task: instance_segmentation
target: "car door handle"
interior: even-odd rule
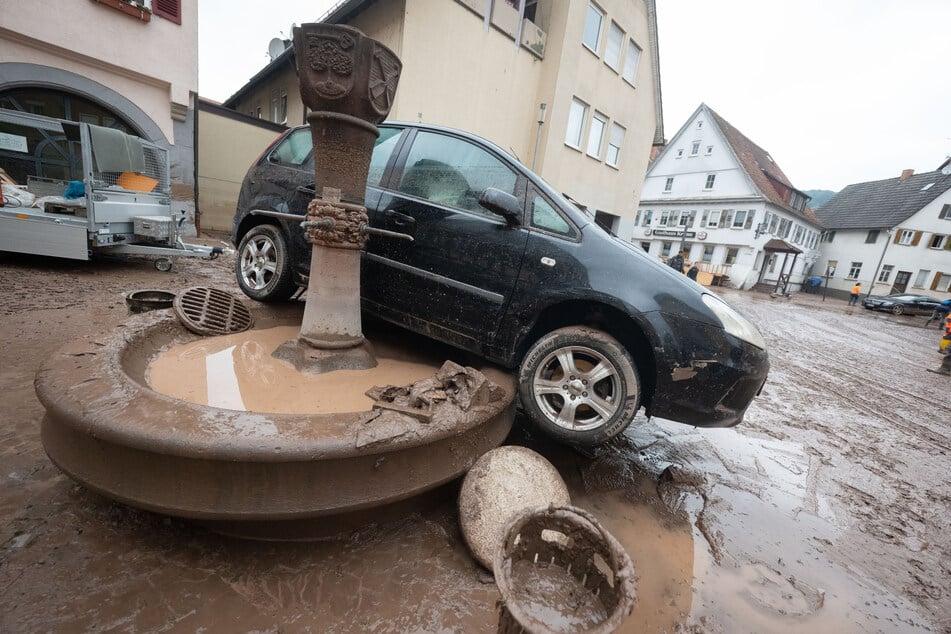
[[[384,214],[385,217],[390,224],[400,227],[406,227],[415,225],[416,221],[414,217],[394,210],[387,210]]]
[[[556,262],[553,258],[547,257],[542,257],[540,261],[543,265],[550,267],[554,267],[556,263]]]

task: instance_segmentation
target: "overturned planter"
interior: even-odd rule
[[[491,396],[463,411],[436,408],[426,418],[382,403],[372,411],[310,415],[244,412],[184,402],[155,392],[146,384],[146,372],[153,355],[164,348],[198,339],[167,312],[151,312],[132,317],[124,325],[99,337],[71,343],[47,359],[36,376],[36,392],[47,411],[42,423],[42,439],[49,458],[66,474],[96,492],[138,508],[201,521],[226,532],[267,539],[305,538],[315,519],[334,518],[404,501],[463,475],[486,451],[498,446],[509,433],[514,415],[514,379],[493,367],[480,370],[496,385]],[[254,318],[261,328],[293,322],[273,315]]]

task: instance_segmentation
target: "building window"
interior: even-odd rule
[[[929,248],[936,249],[943,249],[948,244],[947,240],[948,236],[939,234],[934,234],[929,244]]]
[[[593,4],[589,4],[583,36],[583,44],[597,55],[604,16],[604,14],[598,7]]]
[[[628,40],[622,77],[629,83],[635,85],[636,74],[641,53],[641,48],[632,40]]]
[[[778,215],[772,214],[769,222],[769,226],[768,233],[773,234],[776,232],[779,221]]]
[[[644,212],[643,222],[643,226],[647,227],[651,224],[653,216],[653,210],[648,210]]]
[[[673,243],[669,241],[664,241],[662,245],[661,255],[664,257],[668,257],[670,255]]]
[[[595,111],[592,120],[589,132],[589,137],[587,147],[587,153],[591,156],[600,159],[603,145],[604,131],[607,124],[607,117],[599,112]]]
[[[736,263],[738,252],[738,248],[728,248],[727,251],[724,262],[724,264],[728,265],[732,265]]]
[[[951,204],[944,204],[941,209],[939,213],[939,219],[951,220]]]
[[[732,228],[737,228],[742,229],[745,223],[747,211],[743,210],[737,210],[735,214],[733,219]]]
[[[664,188],[664,192],[671,192],[674,180],[674,177],[667,177]]]
[[[924,288],[927,283],[927,279],[932,271],[929,270],[919,270],[915,279],[913,286],[917,288]]]
[[[651,242],[647,241],[643,241],[639,243],[641,247],[645,252],[649,252],[651,244]]]
[[[690,156],[694,156],[698,155],[700,146],[700,142],[695,140],[692,144],[691,149]]]
[[[937,273],[931,290],[942,292],[947,292],[951,291],[951,274],[941,273]]]
[[[660,226],[666,227],[669,223],[670,216],[670,212],[665,210],[661,212],[660,218],[658,224]]]
[[[791,223],[788,219],[781,219],[778,229],[778,234],[782,239],[788,236]]]
[[[795,229],[793,241],[797,244],[801,244],[804,232],[804,228],[802,226],[796,225],[796,229]]]
[[[281,104],[280,108],[281,112],[281,116],[280,123],[281,123],[286,125],[287,121],[288,107],[288,101],[287,92],[286,88],[281,88]]]
[[[717,227],[720,221],[721,214],[721,210],[713,210],[709,212],[709,217],[707,223],[707,227]]]
[[[625,128],[616,123],[612,123],[607,152],[605,161],[609,166],[617,167],[619,163],[620,151],[623,144],[625,133]]]
[[[895,266],[891,265],[883,265],[878,278],[878,281],[884,283],[889,281],[892,272]]]
[[[704,250],[702,256],[702,261],[708,263],[712,262],[715,246],[708,244],[704,246]]]
[[[697,129],[699,129],[703,127],[703,120],[698,120],[697,123]]]
[[[874,243],[878,240],[879,230],[869,230],[866,238],[865,243],[869,244]]]
[[[711,145],[706,147],[706,151],[705,153],[707,156],[712,155],[713,150],[713,146]]]
[[[837,260],[829,260],[827,264],[826,271],[826,276],[830,277],[834,277],[835,275],[838,263]]]
[[[676,153],[676,158],[678,159],[682,157],[683,155],[684,150],[682,149],[678,149]]]
[[[155,15],[164,18],[177,24],[181,24],[181,11],[180,0],[152,0],[152,10]]]
[[[847,279],[858,279],[861,272],[862,262],[856,262],[852,261]]]
[[[692,222],[693,214],[691,211],[681,211],[679,217],[678,223],[678,227],[692,226]]]
[[[584,123],[587,116],[588,106],[584,103],[573,97],[570,108],[565,143],[570,146],[580,150],[580,145]]]
[[[902,230],[899,235],[898,244],[905,245],[911,245],[913,241],[914,235],[915,232],[910,230]]]
[[[620,71],[621,51],[622,45],[624,38],[624,31],[612,20],[609,30],[604,57],[605,63],[615,71]]]
[[[822,242],[831,243],[834,239],[836,231],[828,231],[824,232],[822,238]]]
[[[711,190],[714,186],[716,175],[714,174],[707,174],[706,181],[704,189]]]

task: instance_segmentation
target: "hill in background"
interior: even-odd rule
[[[808,204],[812,209],[817,209],[823,205],[837,193],[829,190],[804,190],[805,194],[811,197],[811,199]]]

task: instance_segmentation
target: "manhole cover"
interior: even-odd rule
[[[185,327],[195,333],[205,335],[221,335],[241,332],[250,328],[253,322],[250,311],[234,296],[222,290],[205,287],[193,287],[177,295],[174,301],[174,310]]]

